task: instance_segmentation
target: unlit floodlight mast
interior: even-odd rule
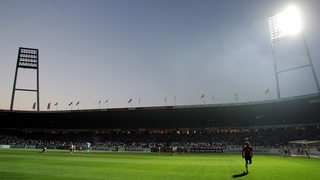
[[[316,76],[314,68],[306,41],[302,32],[301,31],[302,28],[301,23],[301,19],[300,14],[298,10],[295,6],[290,6],[288,9],[281,13],[275,15],[271,17],[269,17],[269,27],[272,46],[272,53],[275,72],[276,81],[277,89],[277,97],[280,98],[280,94],[279,83],[278,74],[302,68],[311,67],[312,71],[317,87],[318,93],[320,93],[320,89],[318,80]],[[309,64],[284,70],[278,71],[277,66],[274,49],[274,43],[280,40],[282,40],[288,37],[296,34],[300,34],[302,38],[305,47],[309,62]]]
[[[37,49],[20,47],[18,52],[17,63],[16,68],[12,94],[10,110],[13,110],[14,100],[15,95],[15,91],[23,91],[36,92],[37,94],[37,101],[36,105],[37,109],[38,112],[40,108],[39,107],[39,50]],[[37,71],[36,79],[37,83],[37,85],[36,89],[22,89],[16,88],[17,77],[18,75],[18,69],[21,68],[35,70]]]

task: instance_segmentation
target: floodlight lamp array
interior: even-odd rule
[[[274,16],[273,16],[269,18],[269,24],[270,36],[272,41],[277,40],[286,36],[286,33],[282,30],[278,20],[280,15],[279,14]]]
[[[273,41],[278,40],[287,36],[296,34],[300,32],[301,28],[300,14],[296,7],[292,6],[288,8],[288,9],[281,13],[275,15],[271,17],[269,17],[269,25],[271,40]]]
[[[37,69],[38,67],[38,49],[22,48],[21,47],[19,52],[18,59],[18,67],[25,68]]]

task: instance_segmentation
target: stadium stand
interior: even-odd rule
[[[162,151],[168,151],[172,145],[178,146],[180,151],[190,151],[194,149],[220,149],[231,151],[240,149],[245,140],[250,140],[257,150],[262,149],[280,148],[288,145],[289,141],[301,139],[314,140],[320,140],[320,94],[294,97],[277,100],[247,103],[212,105],[173,106],[134,108],[124,108],[89,110],[59,111],[16,111],[0,110],[0,144],[16,147],[29,147],[40,148],[44,146],[55,149],[67,149],[70,143],[75,144],[78,148],[83,146],[86,142],[91,142],[94,149],[116,150],[116,148],[150,148],[156,152],[160,146]]]

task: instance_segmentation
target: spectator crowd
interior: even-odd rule
[[[28,148],[41,148],[45,147],[49,149],[68,149],[71,143],[78,149],[82,149],[88,141],[91,143],[93,149],[115,149],[120,147],[123,148],[150,148],[154,151],[169,151],[172,146],[177,146],[180,151],[187,151],[193,148],[200,149],[223,149],[228,150],[237,149],[241,149],[245,141],[250,141],[252,145],[258,148],[280,148],[288,145],[289,141],[305,139],[310,140],[320,140],[320,131],[318,126],[309,126],[311,127],[281,128],[251,129],[234,131],[230,130],[222,130],[208,131],[204,130],[198,131],[188,131],[182,132],[178,131],[174,131],[163,133],[152,133],[149,131],[135,132],[125,131],[105,131],[101,132],[91,131],[64,130],[52,132],[53,131],[29,130],[0,130],[0,145],[10,145],[11,147]]]

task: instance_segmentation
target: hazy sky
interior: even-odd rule
[[[303,31],[308,44],[317,75],[320,79],[320,53],[319,49],[320,39],[319,31],[320,0],[290,1],[268,0],[130,0],[0,0],[0,109],[9,109],[11,99],[18,47],[38,48],[40,55],[40,109],[46,111],[47,105],[51,101],[51,109],[70,109],[69,103],[81,101],[79,107],[73,105],[73,109],[87,109],[100,108],[98,103],[101,99],[101,108],[173,105],[175,100],[176,105],[203,104],[204,99],[206,104],[235,103],[234,95],[238,92],[239,102],[257,101],[277,98],[276,87],[268,23],[268,18],[284,10],[292,3],[296,4],[303,14]],[[281,97],[287,97],[315,93],[317,89],[310,68],[279,74]],[[284,69],[308,63],[307,58],[300,35],[291,39],[280,41],[274,45],[279,68]],[[17,91],[14,109],[32,109],[32,105],[36,100],[36,93]],[[35,88],[35,71],[19,69],[17,88]],[[270,93],[264,94],[268,88]],[[132,98],[132,104],[127,103]],[[58,107],[53,106],[58,101]]]

